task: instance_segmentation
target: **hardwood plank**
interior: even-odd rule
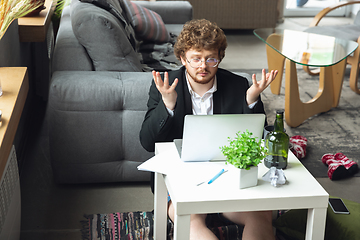
[[[56,6],[57,0],[45,0],[45,9],[38,14],[40,15],[29,17],[23,17],[18,19],[20,42],[41,42],[45,41],[46,37],[47,31],[51,22],[51,19],[54,12]]]
[[[0,110],[2,111],[2,115],[0,123],[0,180],[3,174],[14,139],[20,119],[27,96],[29,88],[28,73],[26,67],[5,67],[0,69],[0,77],[1,85],[3,90],[3,94],[0,98]]]

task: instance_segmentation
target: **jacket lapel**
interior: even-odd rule
[[[216,74],[217,80],[217,90],[213,95],[213,106],[214,106],[213,110],[213,114],[221,114],[222,104],[222,96],[221,92],[222,90],[221,85],[221,81],[218,80],[221,79],[221,76],[219,76],[219,70]]]
[[[178,85],[176,86],[176,90],[178,94],[178,97],[176,105],[176,114],[182,115],[184,116],[188,114],[192,114],[192,105],[191,98],[186,82],[185,72],[185,68],[184,66],[179,69],[173,71],[169,71],[169,78],[170,84],[172,84],[174,79],[178,77]]]

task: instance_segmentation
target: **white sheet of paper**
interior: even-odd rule
[[[171,157],[170,158],[168,152],[164,152],[159,154],[158,154],[151,158],[146,161],[138,166],[138,170],[145,171],[149,171],[154,172],[161,173],[166,175],[177,169],[182,162],[179,158]]]
[[[208,181],[220,171],[224,166],[217,163],[195,162],[184,162],[176,155],[172,154],[170,149],[169,152],[164,152],[156,155],[138,166],[138,170],[143,171],[147,171],[160,173],[165,175],[174,174],[180,174],[186,177],[184,179],[184,184],[195,185],[203,181]]]

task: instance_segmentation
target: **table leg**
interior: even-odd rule
[[[175,213],[174,226],[174,240],[189,240],[190,236],[190,215],[182,215],[180,216]],[[175,211],[176,213],[176,210]]]
[[[317,239],[321,240],[324,239],[325,231],[327,208],[316,208],[314,209],[310,209],[308,210],[307,223],[305,240],[310,240]]]
[[[167,223],[167,189],[165,184],[163,175],[159,173],[155,173],[154,192],[154,239],[157,240],[161,240],[166,239]]]
[[[276,77],[270,85],[271,92],[274,94],[279,95],[280,93],[281,86],[283,73],[285,57],[283,56],[267,44],[274,46],[279,49],[280,47],[279,45],[281,41],[280,40],[281,36],[277,34],[273,34],[268,37],[266,47],[267,56],[268,68],[269,71],[274,70],[278,70],[278,73]]]
[[[333,104],[334,99],[333,98],[334,93],[333,86],[333,82],[332,78],[333,76],[333,72],[331,67],[322,67],[320,71],[319,88],[317,93],[312,100],[305,103],[302,102],[300,98],[299,92],[297,75],[296,66],[295,62],[286,59],[285,76],[285,119],[288,125],[292,127],[296,127],[300,125],[303,121],[312,116],[319,113],[329,111]]]

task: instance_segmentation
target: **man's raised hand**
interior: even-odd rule
[[[266,73],[265,69],[262,69],[262,79],[259,81],[256,80],[256,75],[254,74],[252,75],[252,79],[253,83],[251,87],[247,90],[247,103],[250,104],[256,101],[259,97],[260,93],[264,91],[270,84],[275,78],[278,72],[277,70],[272,70],[268,73]]]
[[[175,91],[175,87],[176,87],[178,83],[178,79],[176,78],[172,84],[173,85],[169,85],[169,81],[168,72],[164,72],[164,80],[162,80],[160,73],[155,71],[152,71],[154,82],[158,90],[161,94],[162,95],[162,99],[166,107],[171,110],[174,110],[176,103],[177,96],[177,92]]]

